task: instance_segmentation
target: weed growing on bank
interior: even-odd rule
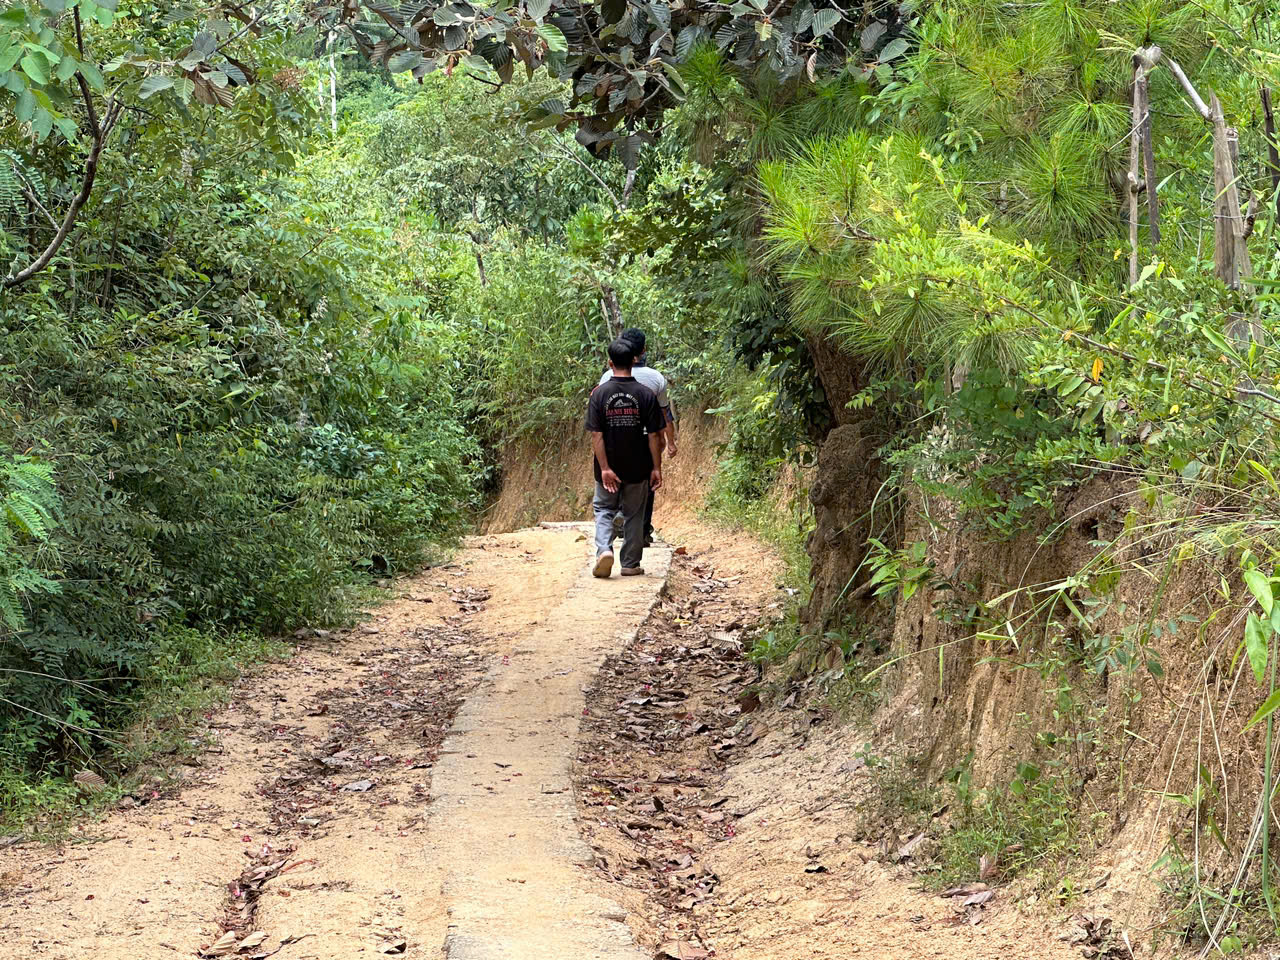
[[[69,778],[56,772],[33,777],[20,761],[34,745],[17,741],[12,732],[0,744],[0,834],[56,835],[78,818],[108,809],[124,797],[144,789],[153,790],[171,781],[182,762],[202,752],[208,742],[200,729],[210,713],[227,702],[234,682],[254,666],[289,655],[288,643],[246,630],[225,634],[191,628],[176,628],[166,633],[130,695],[128,721],[123,721],[119,732],[100,732],[93,736],[84,735],[79,765],[104,777],[106,788],[88,793]]]

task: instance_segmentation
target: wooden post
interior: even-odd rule
[[[1142,135],[1145,188],[1148,210],[1148,222],[1151,246],[1157,246],[1160,241],[1160,221],[1154,153],[1152,125],[1149,96],[1149,71],[1155,65],[1148,62],[1137,84],[1142,117]],[[1158,57],[1159,48],[1155,48]]]
[[[1210,110],[1213,126],[1214,184],[1215,192],[1214,215],[1215,250],[1215,264],[1217,275],[1229,288],[1238,289],[1242,280],[1253,275],[1247,244],[1246,226],[1241,211],[1234,159],[1238,152],[1238,138],[1235,130],[1226,126],[1222,107],[1215,93],[1210,95]]]
[[[1277,215],[1280,216],[1280,150],[1277,143],[1277,133],[1271,97],[1271,91],[1269,87],[1261,87],[1261,98],[1264,111],[1265,133],[1268,150],[1268,164],[1273,192],[1273,205]]]
[[[1142,143],[1141,80],[1145,69],[1140,52],[1135,52],[1133,59],[1134,80],[1133,87],[1131,128],[1130,133],[1129,169],[1127,177],[1130,255],[1129,260],[1129,288],[1136,286],[1139,276],[1139,177],[1141,165]]]

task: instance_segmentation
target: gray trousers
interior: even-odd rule
[[[649,488],[648,480],[637,483],[621,484],[615,493],[609,493],[601,483],[596,483],[593,504],[595,520],[595,543],[597,555],[612,550],[614,516],[621,512],[624,520],[623,544],[620,554],[622,568],[634,568],[640,565],[644,542],[645,506]]]

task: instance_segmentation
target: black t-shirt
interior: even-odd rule
[[[623,483],[636,483],[648,480],[654,466],[646,431],[656,434],[665,428],[665,421],[655,393],[632,377],[614,377],[591,392],[585,426],[589,432],[601,432],[609,465]],[[601,465],[596,461],[594,468],[596,481],[601,481]]]

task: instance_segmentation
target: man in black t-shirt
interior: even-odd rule
[[[660,433],[667,426],[655,393],[632,377],[633,346],[620,338],[608,348],[612,378],[594,390],[588,404],[586,426],[591,435],[595,457],[594,471],[596,483],[594,499],[596,559],[593,574],[604,579],[610,575],[614,559],[612,548],[614,516],[621,512],[624,522],[621,576],[642,575],[640,564],[644,538],[644,509],[649,490],[660,488],[662,451]]]

